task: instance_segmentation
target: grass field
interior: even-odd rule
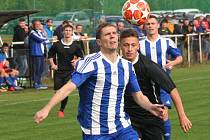
[[[78,95],[75,91],[71,96],[68,105],[66,109],[66,115],[64,119],[58,119],[56,116],[56,112],[59,106],[56,106],[52,111],[47,119],[40,125],[35,125],[33,121],[33,117],[34,113],[42,107],[50,98],[53,94],[53,89],[39,91],[31,89],[26,89],[28,90],[6,93],[0,93],[0,140],[81,140],[81,131],[78,123],[76,119],[78,99]],[[193,127],[190,132],[186,134],[181,131],[176,113],[174,107],[170,114],[172,122],[172,140],[210,140],[210,72],[210,65],[200,65],[198,66],[194,66],[191,68],[183,68],[175,69],[172,76],[175,81],[180,92],[183,100],[186,112],[193,124]]]

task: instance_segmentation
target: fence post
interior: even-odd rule
[[[200,59],[200,63],[202,63],[202,47],[201,49],[202,45],[201,47],[202,43],[201,45],[202,38],[201,40],[201,34],[199,34],[199,49]]]
[[[191,57],[190,49],[191,51],[190,46],[190,36],[188,34],[187,38],[188,50],[188,55],[187,53],[188,57],[188,67],[190,67],[191,63],[190,65],[191,61],[191,59],[190,55]]]
[[[87,56],[90,52],[89,47],[89,40],[84,41],[86,42],[86,46],[87,48],[86,47],[87,51]]]

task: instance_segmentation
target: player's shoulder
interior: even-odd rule
[[[76,68],[77,71],[80,72],[86,72],[94,70],[94,65],[93,63],[97,61],[99,58],[100,60],[101,54],[99,53],[94,53],[89,55],[88,55],[83,58],[79,61],[78,62]]]
[[[126,63],[127,64],[132,65],[132,62],[129,61],[122,57],[118,58],[120,59],[122,63]]]
[[[129,61],[121,57],[120,58],[120,59],[124,69],[128,69],[129,70],[133,69],[133,65],[132,62]]]

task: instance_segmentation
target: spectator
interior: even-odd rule
[[[31,58],[33,66],[32,67],[32,71],[33,87],[37,89],[45,89],[48,87],[43,85],[42,86],[41,78],[44,68],[44,58],[45,60],[44,53],[44,45],[45,45],[50,42],[49,41],[42,31],[42,26],[40,21],[39,20],[35,20],[34,22],[33,20],[32,31],[30,33],[29,37],[31,53]]]
[[[53,24],[53,20],[51,19],[47,19],[46,21],[46,25],[44,25],[44,29],[46,33],[47,37],[49,40],[53,38],[53,28],[52,30]],[[52,46],[52,44],[50,43],[48,44],[47,45],[48,51]]]
[[[142,39],[145,35],[144,25],[142,24],[138,26],[137,25],[133,25],[133,29],[135,30],[138,35],[139,39]]]
[[[76,30],[73,34],[77,36],[79,36],[85,39],[86,37],[87,39],[87,34],[84,34],[83,31],[83,25],[79,24],[76,25]],[[79,40],[79,43],[78,41],[80,49],[82,50],[83,54],[85,54],[85,50],[83,41],[81,40]]]
[[[62,30],[64,30],[62,28],[66,25],[70,24],[69,23],[69,21],[68,20],[64,20],[61,25],[58,26],[55,30],[53,34],[53,36],[57,36],[57,39],[60,40],[63,38]]]
[[[117,22],[117,31],[120,36],[121,32],[125,29],[125,26],[123,22],[122,21],[118,21],[120,22]]]
[[[210,50],[209,35],[202,35],[202,46],[203,44],[202,49],[204,62],[205,61],[209,60],[208,59],[209,54]],[[210,32],[210,29],[207,29],[206,24],[206,22],[204,21],[202,21],[200,26],[197,31],[199,33],[203,33]]]
[[[208,27],[210,28],[210,15],[208,15],[207,14],[206,19],[208,23]]]
[[[23,44],[19,44],[17,45],[13,45],[14,51],[14,58],[17,64],[17,69],[19,70],[20,74],[20,76],[26,76],[27,69],[28,69],[27,55],[27,51],[28,47]],[[18,24],[14,29],[13,42],[23,42],[27,35],[27,29],[26,31],[27,25],[26,27],[25,19],[21,18],[20,20],[19,18],[19,22]]]
[[[8,87],[8,91],[13,91],[22,89],[24,88],[19,87],[17,84],[17,77],[19,74],[19,72],[17,70],[13,69],[11,69],[9,65],[9,61],[7,61],[9,50],[9,45],[7,43],[3,43],[2,48],[0,54],[0,59],[1,57],[0,64],[0,74],[1,72],[0,81],[0,87],[2,90],[2,84],[4,81],[5,79],[5,82]]]
[[[168,21],[167,20],[163,20],[161,24],[161,27],[159,29],[159,34],[162,35],[166,35],[173,34],[169,31],[168,26]]]
[[[52,40],[54,38],[53,35],[53,31],[52,29],[53,25],[53,21],[52,19],[48,19],[47,18],[46,23],[43,28],[44,30],[43,29],[45,36],[49,39],[47,40]],[[42,75],[43,76],[48,76],[50,68],[49,68],[50,66],[47,60],[49,49],[52,47],[52,43],[48,43],[45,48],[45,62],[44,69]]]

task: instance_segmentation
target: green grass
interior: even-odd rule
[[[27,90],[15,92],[4,93],[0,93],[0,140],[81,140],[81,131],[78,123],[76,119],[78,99],[79,98],[77,92],[74,92],[70,97],[68,105],[66,109],[66,115],[64,119],[58,119],[56,115],[59,105],[54,108],[47,119],[43,123],[39,125],[35,125],[33,121],[33,117],[34,113],[44,106],[53,94],[53,89],[39,91],[31,89],[27,89]],[[190,132],[186,134],[181,131],[178,120],[177,115],[174,108],[170,111],[170,117],[172,121],[172,140],[208,140],[210,137],[210,93],[210,65],[198,65],[191,68],[179,68],[174,70],[172,76],[175,81],[180,92],[182,97],[186,112],[188,116],[191,120],[193,124],[193,127]]]

